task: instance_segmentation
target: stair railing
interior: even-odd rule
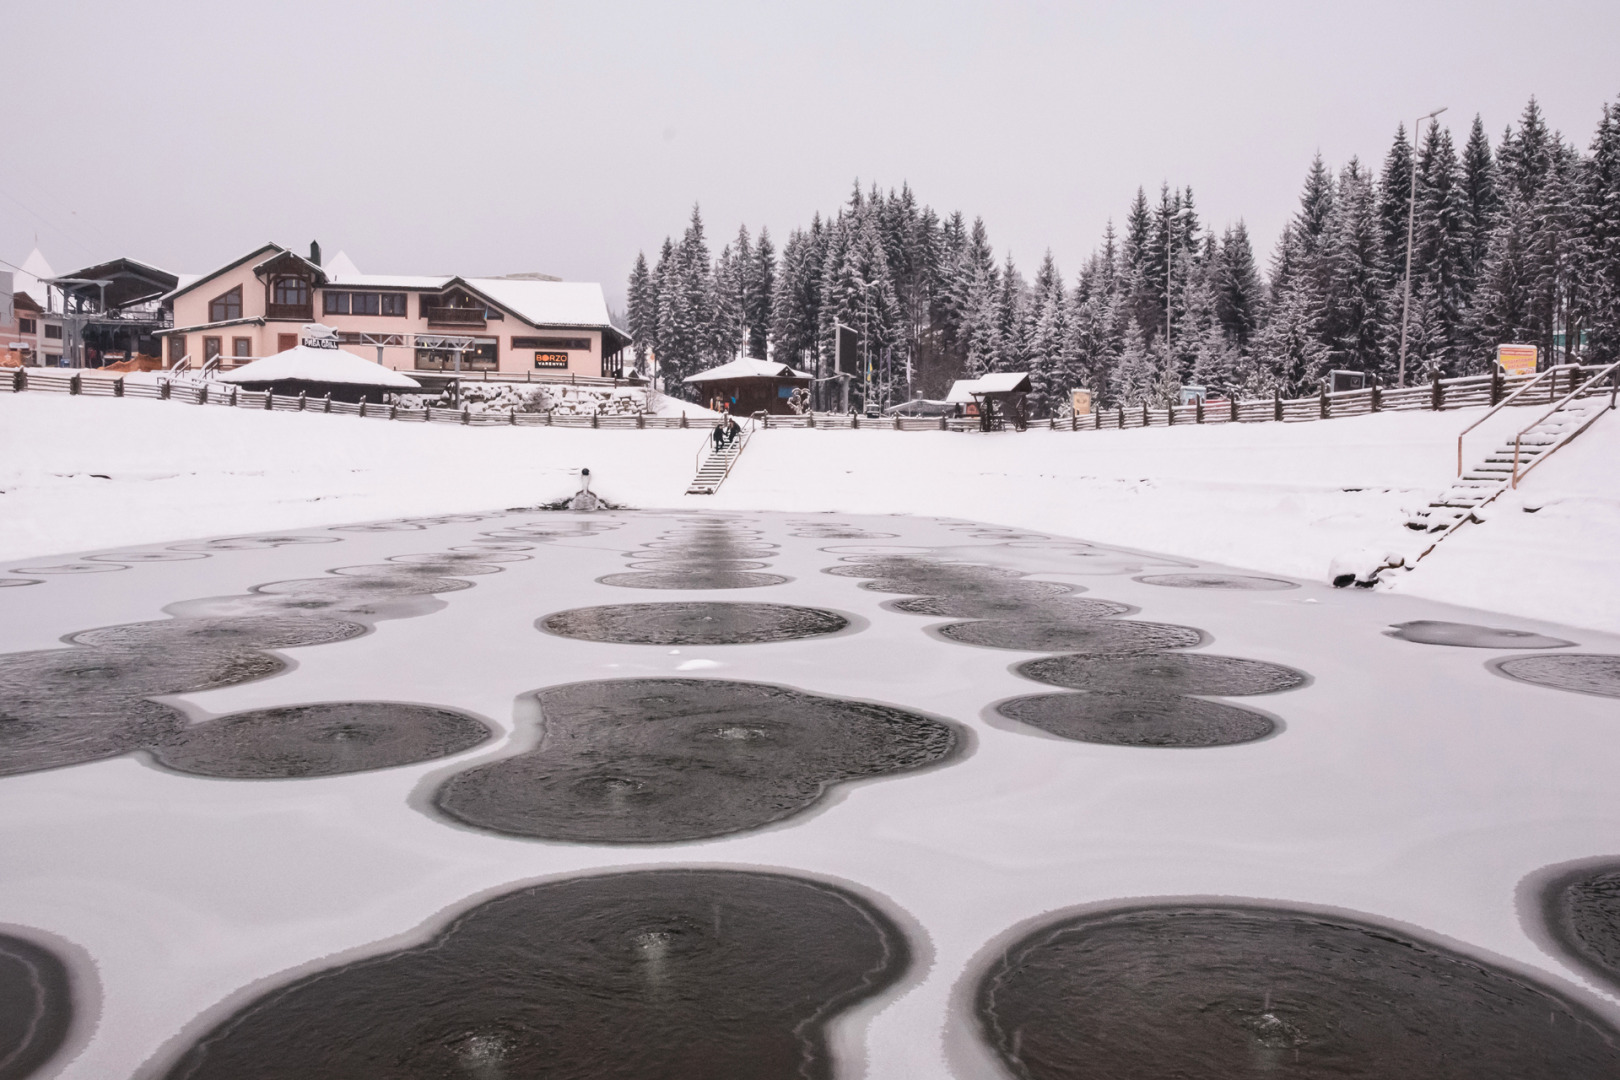
[[[1516,434],[1514,441],[1514,454],[1509,486],[1516,489],[1520,480],[1541,463],[1589,427],[1606,412],[1615,408],[1615,396],[1618,389],[1614,384],[1615,374],[1620,367],[1620,361],[1616,361],[1589,378],[1582,381],[1568,394],[1530,424]],[[1574,431],[1567,433],[1520,472],[1521,443],[1524,435],[1554,414],[1564,409],[1570,402],[1587,393],[1590,388],[1606,376],[1611,378],[1611,402],[1608,408],[1595,411],[1587,421]]]
[[[1464,471],[1463,440],[1466,435],[1505,407],[1509,405],[1549,376],[1556,377],[1557,367],[1550,367],[1497,404],[1486,413],[1460,432],[1457,441],[1457,476],[1462,476]]]
[[[716,454],[725,454],[725,464],[720,476],[714,481],[716,489],[729,475],[730,471],[750,440],[756,426],[754,418],[750,417],[745,424],[740,425],[741,432],[736,441],[728,443],[726,448],[721,451],[706,452],[713,434],[706,436],[705,442],[698,447],[695,459],[695,471],[701,471]]]

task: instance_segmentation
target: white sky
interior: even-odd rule
[[[1398,123],[1443,104],[1460,142],[1476,110],[1495,140],[1535,93],[1552,124],[1586,147],[1605,101],[1620,95],[1620,3],[1594,2],[1131,3],[578,3],[43,3],[0,0],[10,99],[0,171],[0,259],[20,262],[36,237],[57,272],[124,254],[179,271],[209,270],[265,240],[347,251],[365,272],[488,274],[533,270],[604,283],[617,306],[633,255],[679,229],[698,200],[714,241],[765,223],[776,238],[844,200],[854,177],[887,187],[908,179],[923,202],[984,217],[999,254],[1009,249],[1028,272],[1049,246],[1070,276],[1140,185],[1192,184],[1207,224],[1246,218],[1263,259],[1290,212],[1312,154],[1380,163]]]

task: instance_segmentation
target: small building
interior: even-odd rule
[[[1032,389],[1028,372],[999,372],[987,374],[973,380],[956,380],[945,400],[962,407],[966,415],[979,417],[981,430],[1001,430],[1009,418],[1020,431],[1028,424],[1026,397]]]
[[[745,415],[763,411],[774,416],[795,413],[790,403],[795,389],[808,390],[814,378],[810,373],[794,369],[790,365],[757,358],[741,358],[688,377],[683,382],[702,391],[710,408]]]
[[[0,312],[0,363],[6,366],[61,366],[63,362],[63,325],[60,311],[61,295],[55,287],[47,283],[55,273],[36,247],[17,268],[4,272],[10,277],[13,300],[11,318],[5,319],[5,312]]]
[[[255,360],[219,375],[217,380],[255,391],[268,390],[276,394],[293,396],[303,393],[312,398],[329,396],[334,400],[352,402],[366,400],[380,404],[388,394],[423,392],[422,384],[408,376],[340,349],[336,332],[319,324],[305,326],[297,343],[291,348],[272,356]]]
[[[117,363],[123,371],[161,367],[161,333],[171,325],[170,314],[161,299],[187,279],[130,258],[120,258],[44,279],[61,297],[62,367],[98,368]]]
[[[487,278],[361,274],[342,253],[325,267],[316,243],[306,257],[272,242],[168,293],[163,300],[173,312],[173,327],[165,332],[170,367],[186,356],[198,368],[217,360],[222,369],[296,348],[301,326],[318,321],[335,329],[340,348],[390,369],[448,375],[485,372],[524,375],[618,377],[629,336],[612,325],[599,283],[563,282],[532,274]]]

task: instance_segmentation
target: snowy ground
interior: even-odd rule
[[[840,1076],[967,1079],[998,1075],[962,1007],[977,976],[1015,926],[1053,911],[1125,898],[1223,896],[1346,910],[1525,972],[1620,1019],[1620,1003],[1542,942],[1518,891],[1547,865],[1614,853],[1620,818],[1612,780],[1620,745],[1613,700],[1524,685],[1485,668],[1501,651],[1416,644],[1384,635],[1387,625],[1419,618],[1476,622],[1479,614],[1407,595],[1333,589],[1312,581],[1284,591],[1239,592],[1152,586],[1137,576],[1194,569],[1188,561],[902,516],[736,514],[778,548],[768,567],[792,580],[766,588],[690,593],[617,588],[596,581],[685,514],[591,515],[612,530],[540,543],[427,614],[384,621],[363,638],[287,651],[295,667],[279,676],[177,699],[195,718],[272,705],[366,699],[413,701],[473,712],[509,736],[517,698],[546,686],[578,680],[682,675],[774,683],[931,713],[969,732],[970,754],[938,769],[846,785],[818,809],[768,828],[701,843],[628,847],[537,842],[453,827],[419,807],[435,777],[503,752],[499,743],[434,763],[312,780],[230,781],[175,775],[134,756],[0,779],[0,925],[46,934],[77,958],[83,1008],[63,1080],[123,1077],[171,1052],[244,999],[303,973],[417,940],[479,897],[520,883],[597,870],[676,865],[769,867],[845,884],[889,911],[911,936],[918,961],[901,985],[839,1019],[833,1031]],[[1212,639],[1201,651],[1287,664],[1312,676],[1301,690],[1236,702],[1277,716],[1282,732],[1256,743],[1205,750],[1143,749],[1062,741],[991,715],[996,700],[1044,690],[1009,669],[1036,654],[957,645],[924,630],[938,621],[883,608],[893,598],[823,572],[853,554],[919,551],[1085,587],[1087,596],[1135,605],[1135,618],[1201,627]],[[303,526],[299,533],[338,541],[157,561],[32,559],[40,584],[0,590],[0,652],[58,647],[62,634],[163,616],[164,605],[398,556],[463,547],[518,523],[568,521],[569,515],[515,514],[372,532]],[[403,495],[365,490],[429,469],[430,455],[323,474],[317,433],[375,434],[366,423],[175,410],[152,414],[295,433],[282,446],[302,471],[286,478],[255,473],[269,462],[248,443],[224,442],[183,476],[155,478],[157,451],[132,448],[121,480],[100,481],[150,552],[164,526],[141,494],[173,509],[197,499],[205,520],[316,518],[331,508],[294,501],[297,477],[313,478],[348,512]],[[539,634],[534,620],[553,611],[592,605],[693,599],[808,604],[854,615],[861,630],[805,642],[676,649],[581,642]],[[684,442],[660,433],[572,433],[550,442],[432,427],[412,432],[444,453],[549,446],[581,457],[535,464],[453,494],[466,502],[557,486],[589,450],[635,445],[647,476],[676,476]],[[1491,624],[1568,638],[1583,652],[1620,652],[1616,636],[1499,616]],[[40,508],[89,504],[96,480],[69,480],[16,493]],[[804,435],[780,445],[836,454],[868,437]],[[870,538],[828,538],[802,522],[863,528]],[[1107,449],[1108,440],[1036,438],[1030,445]],[[77,467],[114,459],[107,446],[70,452]],[[1020,484],[1022,497],[1065,483],[1036,477]],[[742,481],[725,502],[774,490]],[[1302,497],[1238,490],[1243,499]]]
[[[580,467],[591,468],[598,492],[623,505],[958,515],[1323,581],[1335,556],[1411,544],[1404,517],[1445,487],[1455,472],[1456,436],[1479,412],[1395,413],[1326,422],[988,436],[931,432],[769,431],[758,435],[717,497],[684,497],[705,432],[463,428],[30,393],[0,398],[0,559],[19,559],[219,533],[325,525],[364,519],[530,505],[573,491]],[[1394,590],[1494,611],[1620,632],[1620,576],[1609,565],[1620,516],[1620,420],[1609,417],[1531,476],[1523,490],[1496,503],[1488,526],[1466,526],[1412,573],[1395,579]],[[1468,437],[1466,452],[1472,461],[1532,416],[1509,408]]]

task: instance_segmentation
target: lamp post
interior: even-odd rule
[[[1408,319],[1411,295],[1411,278],[1415,215],[1415,204],[1418,146],[1417,142],[1418,130],[1425,120],[1432,120],[1448,109],[1444,106],[1416,120],[1413,131],[1413,149],[1411,163],[1411,181],[1410,185],[1408,233],[1406,249],[1403,307],[1401,327],[1401,342],[1398,366],[1397,387],[1404,386],[1404,379],[1408,341]]]

